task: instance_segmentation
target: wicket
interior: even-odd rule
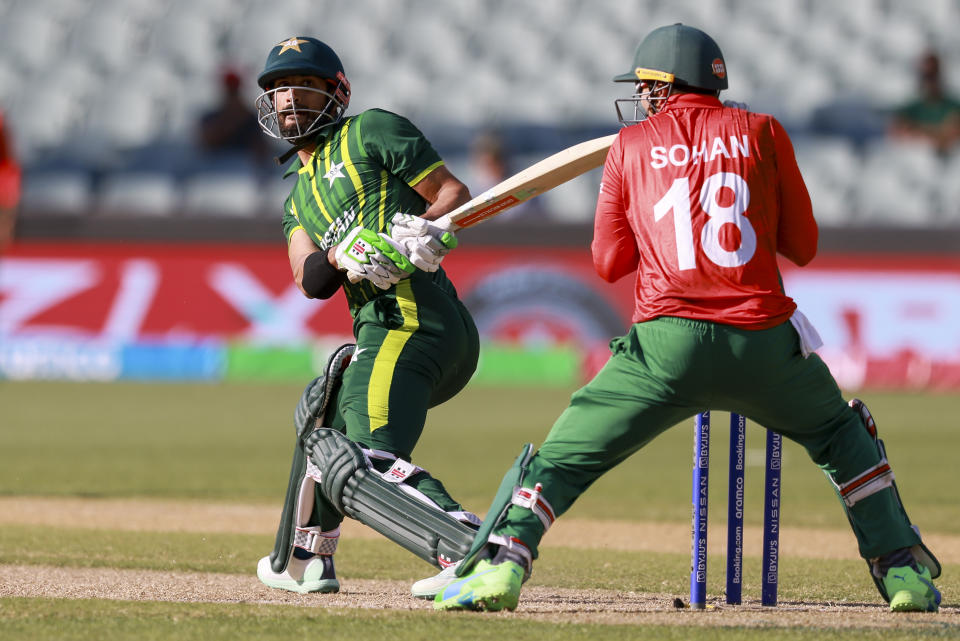
[[[710,411],[696,415],[692,493],[693,511],[690,586],[690,608],[702,609],[706,606],[708,504],[710,429]],[[736,605],[742,602],[743,521],[744,509],[746,450],[746,418],[731,412],[730,421],[729,482],[727,532],[726,603]],[[761,602],[765,607],[777,605],[782,442],[780,435],[768,430],[766,439]]]

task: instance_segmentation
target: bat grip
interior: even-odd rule
[[[453,222],[451,212],[440,217],[433,221],[432,224],[444,231],[456,232],[463,228]]]

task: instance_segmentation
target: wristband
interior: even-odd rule
[[[343,283],[346,275],[330,264],[325,251],[319,251],[309,254],[304,263],[301,285],[305,293],[312,298],[327,299],[334,295]]]

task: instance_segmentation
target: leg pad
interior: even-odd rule
[[[335,430],[322,428],[313,431],[305,440],[305,450],[321,474],[320,489],[324,496],[342,513],[365,524],[434,566],[442,568],[463,558],[468,552],[477,531],[448,514],[405,493],[394,483],[388,483],[370,464],[360,447]]]
[[[322,375],[311,381],[302,393],[294,413],[294,425],[297,435],[289,479],[274,547],[269,557],[272,571],[278,574],[285,572],[295,546],[310,550],[320,545],[331,555],[336,546],[336,540],[330,532],[324,533],[322,538],[331,539],[323,541],[311,535],[311,531],[319,532],[319,528],[308,527],[314,511],[314,482],[308,469],[309,462],[303,448],[303,437],[317,425],[326,423],[333,414],[334,402],[342,381],[343,374],[355,350],[355,344],[345,344],[336,349],[329,358]]]

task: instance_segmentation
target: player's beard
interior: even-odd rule
[[[298,138],[307,130],[310,124],[306,115],[300,118],[294,117],[287,115],[281,115],[278,119],[278,127],[281,134],[286,138]]]

